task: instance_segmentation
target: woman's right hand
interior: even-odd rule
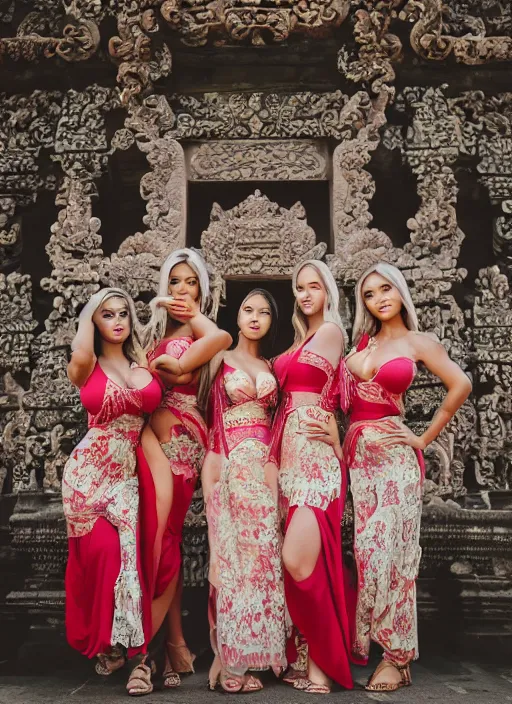
[[[332,415],[328,422],[324,422],[317,420],[301,421],[298,433],[304,435],[310,439],[318,440],[332,446],[337,456],[341,456],[341,446],[338,429],[335,417]]]
[[[166,297],[158,297],[152,300],[152,305],[156,307],[164,307],[171,318],[183,323],[189,321],[199,313],[199,304],[188,296],[186,299],[178,299],[172,296]]]
[[[79,321],[86,320],[92,320],[93,315],[100,305],[103,298],[105,294],[102,289],[91,296],[89,300],[85,305],[81,311],[79,315]]]

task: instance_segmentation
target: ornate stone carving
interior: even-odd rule
[[[508,439],[512,430],[512,309],[509,283],[506,276],[502,274],[497,266],[479,270],[479,275],[475,283],[478,294],[475,298],[473,309],[473,346],[476,364],[476,378],[487,390],[492,383],[492,391],[484,394],[478,399],[478,434],[475,450],[475,467],[479,484],[488,489],[512,489],[512,452]]]
[[[272,141],[259,141],[238,140],[234,142],[226,140],[210,142],[191,147],[188,153],[189,161],[189,176],[191,180],[208,181],[325,180],[328,174],[328,158],[326,146],[317,142],[304,140]]]
[[[359,91],[350,97],[339,91],[322,93],[302,92],[291,94],[267,93],[206,93],[201,96],[173,96],[171,106],[175,113],[175,121],[170,134],[177,139],[217,139],[324,138],[329,137],[339,140],[347,139],[355,135],[360,125],[366,124],[368,115],[373,106],[367,92]]]
[[[261,278],[290,278],[296,263],[302,259],[322,257],[326,249],[325,244],[316,245],[316,237],[312,228],[307,224],[305,211],[302,205],[298,202],[288,210],[271,201],[257,189],[254,194],[230,210],[225,211],[216,202],[212,208],[210,225],[201,238],[201,246],[207,260],[211,265],[216,274],[224,279],[236,277]],[[224,288],[217,287],[217,297],[225,293]],[[218,308],[219,299],[213,307]]]
[[[367,0],[357,4],[363,5],[355,13],[354,37],[358,47],[357,58],[351,59],[345,48],[340,49],[338,56],[338,69],[348,78],[358,83],[363,82],[368,84],[372,93],[380,98],[378,109],[383,113],[387,102],[394,97],[394,85],[395,74],[393,63],[399,61],[402,55],[402,44],[398,36],[390,32],[391,21],[396,17],[396,10],[402,4],[402,0],[380,0],[376,2]]]
[[[143,292],[153,291],[157,289],[159,268],[167,255],[174,249],[185,245],[186,223],[186,179],[183,147],[179,143],[166,135],[147,140],[145,135],[139,134],[137,141],[138,148],[145,153],[152,170],[142,177],[140,187],[142,197],[147,203],[143,223],[149,227],[145,231],[128,237],[111,257],[102,261],[100,269],[102,280],[105,284],[113,281],[136,297]]]
[[[326,0],[298,2],[293,0],[263,2],[259,0],[251,3],[247,0],[230,0],[222,5],[209,2],[205,0],[164,0],[161,9],[162,15],[171,28],[179,33],[184,44],[191,46],[204,46],[211,37],[216,46],[236,42],[245,42],[257,46],[282,42],[288,38],[292,32],[308,33],[314,36],[320,36],[341,24],[349,12],[350,0]]]
[[[158,49],[152,50],[152,37],[159,29],[154,7],[161,3],[153,0],[120,0],[117,15],[117,24],[119,35],[111,37],[109,41],[109,55],[119,64],[117,79],[122,88],[121,97],[122,104],[127,105],[135,99],[150,92],[154,81],[163,76],[169,75],[171,68],[171,56],[167,46],[163,43]]]
[[[0,368],[12,373],[23,371],[29,372],[29,352],[37,323],[34,319],[31,308],[32,296],[32,283],[29,275],[13,272],[8,275],[0,274],[0,296],[2,315],[0,322]]]
[[[18,27],[16,37],[0,39],[0,59],[6,57],[12,60],[25,60],[32,61],[42,58],[50,58],[57,56],[69,62],[75,62],[87,60],[96,53],[100,42],[100,35],[98,27],[94,21],[84,17],[78,18],[72,15],[65,18],[58,10],[47,8],[40,11],[30,12],[24,19]],[[60,36],[55,36],[55,29],[62,27]],[[71,3],[68,9],[73,9]]]
[[[378,133],[370,128],[362,128],[356,139],[346,140],[337,146],[333,155],[333,207],[334,255],[327,255],[327,260],[337,280],[345,287],[351,287],[363,272],[372,264],[381,260],[396,261],[396,254],[390,238],[384,233],[369,227],[372,217],[368,206],[375,190],[375,185],[371,175],[363,168],[369,163],[372,151],[378,146],[379,138]]]
[[[492,61],[510,61],[512,57],[512,37],[509,32],[512,22],[510,6],[498,0],[459,2],[454,5],[444,0],[409,0],[400,14],[400,18],[415,23],[411,31],[410,38],[412,48],[424,59],[444,60],[453,52],[457,61],[471,65],[483,64]],[[488,36],[495,30],[504,33],[497,36]],[[491,19],[499,16],[498,22]]]

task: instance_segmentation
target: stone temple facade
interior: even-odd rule
[[[339,282],[347,327],[353,315],[352,289],[357,276],[373,261],[384,259],[400,266],[411,287],[423,329],[436,332],[451,355],[471,376],[475,387],[469,401],[429,450],[422,533],[423,558],[419,590],[420,619],[453,634],[512,637],[512,117],[512,4],[505,0],[39,0],[0,0],[0,325],[0,622],[12,635],[9,650],[39,633],[62,633],[66,539],[59,493],[62,466],[85,428],[85,415],[65,373],[77,312],[93,292],[104,285],[122,286],[134,296],[142,317],[155,290],[159,265],[170,249],[185,245],[200,247],[216,274],[215,291],[219,321],[232,330],[239,301],[256,279],[276,294],[283,314],[281,346],[289,342],[290,276],[294,263],[308,255],[325,259]],[[206,583],[206,537],[200,490],[188,515],[184,549],[186,596],[192,607]],[[419,431],[443,397],[443,387],[423,370],[408,395],[409,423]],[[350,512],[344,523],[350,543]]]

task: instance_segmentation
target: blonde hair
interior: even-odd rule
[[[128,360],[140,366],[147,366],[146,356],[141,341],[142,328],[137,315],[134,302],[130,295],[122,289],[110,287],[98,291],[94,296],[99,298],[99,302],[95,309],[93,315],[109,298],[120,298],[126,301],[130,317],[130,333],[123,345],[123,351]],[[95,327],[95,332],[99,336],[96,326]]]
[[[378,322],[368,310],[362,295],[362,290],[364,282],[369,275],[373,273],[379,274],[387,280],[398,290],[403,304],[402,315],[406,327],[412,331],[419,331],[419,325],[417,315],[408,285],[401,271],[395,266],[385,262],[377,262],[367,269],[360,277],[355,287],[356,309],[352,336],[353,344],[356,346],[366,332],[370,336],[375,335],[379,330]]]
[[[169,295],[168,290],[170,273],[175,266],[181,263],[187,263],[198,277],[200,309],[202,313],[207,313],[211,304],[211,296],[209,274],[206,263],[200,253],[190,248],[184,248],[173,251],[165,260],[161,266],[157,296],[164,297]],[[152,312],[151,318],[144,330],[144,346],[147,352],[151,350],[165,337],[167,327],[168,313],[164,307],[156,307]]]
[[[307,318],[300,309],[297,299],[297,280],[300,273],[304,268],[309,267],[313,268],[318,273],[326,291],[323,314],[324,322],[331,322],[337,325],[342,332],[344,343],[347,341],[347,335],[342,322],[339,310],[339,291],[332,273],[326,264],[318,260],[307,260],[299,263],[295,268],[292,275],[292,286],[295,297],[294,310],[292,318],[292,322],[295,333],[294,344],[297,345],[303,342],[307,335],[308,329],[308,325]]]

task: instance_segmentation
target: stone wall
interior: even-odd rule
[[[133,295],[142,316],[156,286],[158,267],[169,250],[200,238],[187,227],[188,191],[203,183],[211,218],[201,237],[203,252],[215,270],[216,309],[225,301],[225,279],[286,280],[297,260],[305,256],[325,257],[342,289],[343,316],[350,327],[353,284],[363,269],[380,258],[397,264],[409,281],[423,329],[436,333],[452,356],[474,379],[473,396],[428,451],[420,604],[424,613],[439,612],[436,583],[447,575],[458,579],[468,597],[460,603],[469,631],[480,632],[486,620],[511,633],[512,517],[512,318],[510,286],[512,267],[512,9],[504,0],[323,0],[319,2],[229,2],[219,14],[212,3],[153,0],[44,0],[0,0],[0,75],[6,91],[0,98],[0,426],[3,439],[0,467],[2,543],[20,579],[0,584],[0,614],[37,613],[46,624],[61,611],[65,537],[59,494],[62,467],[70,450],[85,430],[84,414],[65,372],[77,311],[95,290],[107,284],[123,286]],[[204,585],[206,564],[205,524],[199,490],[188,517],[185,545],[185,577],[187,585]],[[444,392],[438,381],[422,370],[408,396],[409,421],[418,431],[427,423]],[[329,228],[323,233],[314,231],[312,208],[287,200],[295,182],[304,190],[321,182],[330,194]],[[208,200],[208,185],[246,183],[248,195],[232,207]],[[127,188],[136,179],[141,201],[131,203]],[[120,212],[123,208],[141,215],[138,229]],[[119,205],[119,223],[108,214],[113,194]],[[475,601],[482,604],[480,621],[470,614]]]

